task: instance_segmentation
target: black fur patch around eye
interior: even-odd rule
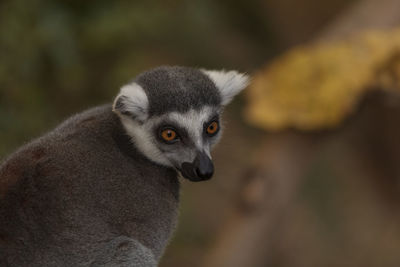
[[[151,70],[140,75],[136,78],[135,82],[142,86],[148,97],[149,103],[149,116],[155,116],[174,111],[182,113],[186,112],[191,109],[198,109],[206,105],[217,106],[221,105],[221,98],[218,90],[212,81],[203,73],[199,70],[193,68],[183,67],[169,67],[165,66]]]
[[[173,122],[166,121],[162,123],[154,128],[154,135],[157,136],[158,140],[162,141],[159,136],[161,131],[164,129],[168,129],[169,128],[174,130],[177,134],[183,143],[187,144],[191,142],[189,138],[189,134],[186,129],[183,128],[177,125]]]

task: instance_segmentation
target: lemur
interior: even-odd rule
[[[175,227],[178,214],[179,190],[179,174],[191,181],[202,181],[210,179],[214,170],[210,152],[221,136],[221,111],[248,83],[248,77],[236,71],[210,71],[186,67],[164,66],[150,70],[139,75],[131,82],[123,86],[113,103],[93,108],[68,119],[52,131],[20,148],[0,165],[0,266],[156,266]]]

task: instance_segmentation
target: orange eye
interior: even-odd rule
[[[209,135],[213,135],[214,134],[218,131],[219,127],[218,122],[214,121],[215,122],[210,123],[206,130]]]
[[[170,142],[176,139],[177,137],[177,135],[175,131],[171,129],[166,129],[161,132],[161,136],[165,141]]]

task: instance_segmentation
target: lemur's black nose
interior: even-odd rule
[[[211,160],[207,155],[207,154],[203,152],[199,152],[196,157],[194,161],[192,163],[186,162],[183,163],[181,167],[181,172],[184,177],[192,181],[204,181],[209,179],[212,177],[214,170],[213,162]]]
[[[199,178],[201,178],[203,180],[207,180],[211,178],[213,174],[214,170],[213,162],[211,160],[204,152],[200,152],[202,153],[199,153],[194,162],[195,172]]]

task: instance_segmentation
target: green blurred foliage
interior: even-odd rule
[[[224,5],[224,1],[217,2],[209,0],[199,1],[170,0],[166,1],[90,1],[9,0],[0,2],[0,139],[0,158],[21,143],[40,133],[71,113],[99,103],[110,102],[120,86],[145,69],[164,64],[172,65],[177,64],[215,68],[251,68],[265,59],[271,52],[272,43],[267,30],[262,36],[254,25],[267,29],[268,23],[257,10],[256,1],[250,1],[245,6],[244,1],[237,1],[231,5]]]

